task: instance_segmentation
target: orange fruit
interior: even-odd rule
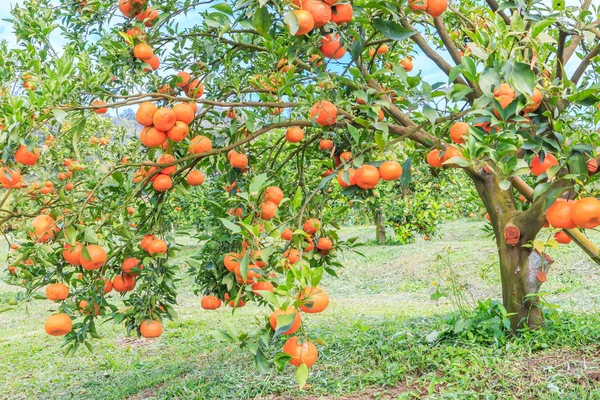
[[[338,113],[335,105],[328,101],[319,101],[312,107],[310,112],[311,120],[314,120],[318,125],[323,126],[328,126],[332,125],[336,122]]]
[[[248,159],[246,155],[240,153],[236,153],[231,156],[230,161],[231,166],[235,168],[241,169],[245,169],[248,165]]]
[[[307,234],[311,235],[317,232],[321,227],[321,223],[318,219],[314,218],[310,218],[305,221],[303,225],[303,229]]]
[[[293,236],[293,232],[292,229],[288,228],[285,228],[281,234],[282,239],[287,240],[287,241],[291,240]]]
[[[573,220],[573,210],[575,206],[576,202],[567,200],[562,198],[558,198],[546,211],[546,218],[549,224],[555,228],[566,229],[572,229],[577,226]]]
[[[151,243],[155,240],[156,240],[156,237],[153,235],[148,234],[143,237],[140,243],[140,247],[147,252],[149,251],[149,247]]]
[[[303,10],[308,11],[312,15],[314,24],[314,28],[318,28],[326,25],[331,19],[332,15],[332,11],[330,6],[326,4],[319,0],[308,0],[303,2],[302,7]]]
[[[264,201],[261,205],[261,218],[264,220],[269,220],[273,218],[278,208],[276,204],[270,201]]]
[[[340,25],[351,22],[353,15],[353,10],[352,5],[348,4],[337,4],[332,6],[331,10],[332,10],[331,22],[336,23],[334,24]]]
[[[197,154],[204,153],[208,152],[212,150],[212,143],[210,139],[205,136],[200,135],[191,139],[189,150],[190,154]]]
[[[162,325],[159,321],[153,320],[146,320],[142,322],[139,329],[142,337],[149,338],[154,338],[162,336],[163,329]]]
[[[21,181],[22,177],[19,171],[10,169],[6,167],[2,167],[0,170],[0,183],[6,188],[10,188],[18,185]]]
[[[494,92],[494,96],[504,110],[516,97],[516,94],[514,90],[511,86],[506,83],[502,83],[499,87],[495,88]]]
[[[356,173],[355,169],[351,168],[350,167],[347,171],[347,175],[346,174],[344,170],[342,170],[338,173],[337,178],[338,183],[339,183],[342,188],[346,188],[350,186],[356,185]],[[346,179],[345,176],[346,176],[348,177]],[[347,181],[345,180],[348,179]]]
[[[195,79],[197,80],[192,81],[187,87],[185,91],[186,95],[191,98],[198,98],[202,96],[204,92],[204,88],[203,84],[199,82],[199,80]]]
[[[401,177],[402,173],[402,167],[398,162],[394,161],[385,161],[380,165],[379,170],[380,175],[381,179],[388,181],[396,180]]]
[[[359,167],[356,171],[355,176],[356,184],[363,189],[371,189],[375,187],[379,183],[380,177],[379,170],[375,167],[371,165],[366,164]]]
[[[136,281],[136,277],[132,274],[119,274],[113,279],[112,284],[114,290],[120,293],[124,293],[135,289]]]
[[[193,120],[195,116],[195,112],[193,106],[188,103],[179,103],[173,107],[173,111],[175,114],[177,122],[178,121],[184,122],[186,124],[190,124]]]
[[[108,112],[108,108],[106,107],[101,107],[102,106],[106,105],[106,102],[105,102],[101,100],[94,100],[96,101],[92,102],[92,106],[99,107],[100,107],[102,108],[98,108],[94,110],[94,113],[99,114],[104,114]]]
[[[48,300],[57,301],[65,300],[69,294],[69,290],[68,286],[62,283],[55,283],[47,286],[46,291],[46,296]]]
[[[132,273],[133,270],[136,269],[140,271],[144,269],[144,266],[142,265],[140,260],[134,257],[132,257],[125,259],[122,263],[121,268],[122,272],[128,274],[130,273],[135,276],[138,273]]]
[[[172,109],[166,108],[159,108],[153,115],[153,124],[155,128],[161,131],[166,132],[172,128],[175,124],[176,120],[176,116]]]
[[[145,61],[148,64],[150,68],[146,67],[142,68],[144,72],[149,72],[157,70],[160,66],[160,59],[155,55],[153,55],[150,59]]]
[[[158,12],[154,9],[149,8],[145,8],[147,9],[139,14],[138,13],[137,19],[138,21],[143,22],[146,27],[151,27],[153,26],[154,22],[158,17],[159,16]]]
[[[330,35],[332,34],[328,34],[322,38],[320,44],[320,50],[324,57],[333,59],[337,60],[342,58],[346,54],[346,50],[341,43],[340,38],[338,34]]]
[[[577,227],[585,229],[592,229],[600,226],[600,201],[594,197],[588,197],[576,201],[572,211],[572,218]]]
[[[219,308],[222,304],[221,300],[218,298],[214,296],[204,296],[201,301],[201,304],[202,308],[209,310],[214,310]]]
[[[292,357],[289,362],[293,365],[297,367],[304,364],[308,367],[312,366],[316,361],[318,357],[318,352],[315,346],[310,342],[300,342],[300,339],[297,337],[293,337],[288,339],[285,343],[282,351]]]
[[[54,336],[62,336],[68,334],[72,329],[72,320],[67,314],[63,313],[59,313],[50,316],[46,321],[44,326],[47,334]]]
[[[414,66],[412,60],[413,59],[407,58],[405,59],[403,59],[400,63],[403,68],[406,72],[409,72],[413,70]]]
[[[166,253],[168,249],[168,246],[166,242],[160,239],[155,239],[149,244],[148,249],[148,253],[152,256]]]
[[[167,138],[167,133],[159,130],[155,127],[145,127],[140,133],[140,140],[142,144],[148,147],[157,147],[162,146],[165,142]]]
[[[571,243],[572,239],[563,231],[558,231],[560,232],[555,233],[554,237],[557,242],[561,244],[567,244]]]
[[[184,122],[180,121],[176,121],[174,126],[167,132],[167,136],[171,141],[176,142],[180,142],[186,138],[189,132],[189,126]]]
[[[326,139],[322,139],[324,140],[320,140],[319,147],[320,150],[330,150],[333,146],[333,141]]]
[[[435,168],[440,168],[443,166],[443,162],[440,156],[440,151],[436,149],[430,151],[427,155],[427,156],[426,160],[429,165]]]
[[[64,247],[65,249],[62,254],[64,259],[71,265],[81,265],[80,259],[83,246],[78,242],[76,242],[74,247],[67,243],[65,243]]]
[[[327,251],[331,249],[333,246],[333,245],[332,241],[328,238],[320,238],[317,244],[317,248],[323,251]]]
[[[160,175],[157,175],[153,182],[153,187],[156,191],[163,192],[168,190],[172,188],[173,184],[171,177],[167,175],[163,174],[158,174]]]
[[[323,311],[328,306],[329,302],[329,297],[326,291],[321,288],[317,286],[318,287],[307,287],[297,294],[297,300],[306,300],[306,303],[299,308],[306,313],[319,313]]]
[[[139,107],[136,113],[136,119],[138,123],[146,127],[153,125],[153,114],[159,109],[153,103],[149,102],[143,102]]]
[[[151,59],[154,55],[153,49],[147,44],[145,43],[141,43],[137,45],[136,45],[134,49],[134,57],[139,59],[143,61],[147,61]]]
[[[226,269],[230,272],[235,272],[236,269],[240,268],[240,263],[238,260],[242,257],[241,255],[236,253],[230,252],[225,255],[224,260],[224,265]]]
[[[265,192],[265,196],[263,200],[272,202],[276,205],[279,205],[282,200],[283,200],[284,196],[283,192],[279,187],[275,186],[269,186]]]
[[[205,178],[202,172],[198,170],[192,170],[187,176],[187,182],[192,186],[198,186],[200,185],[204,182]]]
[[[181,82],[177,83],[176,86],[182,88],[184,88],[189,85],[191,78],[192,80],[191,74],[190,74],[186,72],[181,72],[176,75],[181,79]]]
[[[551,167],[559,164],[555,156],[551,154],[546,154],[543,162],[540,162],[540,158],[539,155],[534,156],[530,164],[530,168],[533,175],[538,176],[544,173]]]
[[[451,126],[449,131],[452,142],[459,144],[466,143],[464,138],[469,132],[469,125],[464,122],[456,122]]]
[[[277,317],[280,315],[286,315],[293,314],[293,318],[289,328],[285,331],[281,333],[286,335],[295,333],[299,328],[301,323],[301,318],[300,314],[296,308],[292,307],[288,307],[288,308],[284,310],[278,309],[274,310],[270,315],[269,320],[271,326],[274,331],[277,330]]]
[[[539,108],[541,104],[543,99],[543,95],[539,89],[535,87],[533,93],[529,98],[531,102],[532,103],[525,107],[522,111],[526,114],[534,112]]]
[[[156,162],[158,164],[165,165],[176,161],[175,157],[169,154],[164,154],[158,158]],[[177,167],[176,165],[170,165],[172,166],[165,167],[159,172],[162,174],[170,175],[172,174],[176,171]]]
[[[89,257],[87,260],[83,252],[80,257],[80,262],[83,268],[87,270],[95,270],[101,268],[106,262],[107,258],[107,254],[105,250],[101,247],[94,244],[86,246],[86,248]]]
[[[302,128],[298,127],[290,127],[286,132],[285,137],[288,142],[293,143],[301,142],[304,137],[304,132]]]
[[[298,24],[298,29],[294,35],[298,36],[305,35],[311,31],[315,26],[315,22],[312,14],[305,10],[294,10],[293,12],[297,20]],[[288,27],[289,30],[289,24]]]
[[[40,156],[39,149],[35,148],[34,152],[30,152],[25,145],[20,145],[16,152],[15,151],[14,158],[15,162],[25,165],[35,165]]]

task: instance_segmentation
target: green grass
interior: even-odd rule
[[[471,337],[448,337],[430,342],[427,335],[449,328],[445,322],[455,310],[447,297],[435,303],[430,297],[438,287],[444,288],[450,273],[448,264],[456,274],[456,281],[473,299],[499,298],[500,290],[494,242],[483,234],[480,222],[457,221],[443,225],[441,237],[404,246],[363,246],[359,249],[367,258],[351,253],[344,254],[344,267],[338,279],[327,277],[324,283],[332,298],[331,306],[323,313],[306,317],[310,337],[322,339],[326,345],[319,346],[320,358],[311,371],[307,388],[300,392],[295,384],[294,369],[289,366],[282,372],[258,373],[248,353],[233,346],[215,341],[209,333],[219,325],[234,324],[241,329],[252,329],[256,316],[263,317],[268,311],[249,305],[232,315],[228,308],[208,312],[201,309],[189,283],[181,287],[177,320],[166,324],[163,338],[151,341],[126,338],[122,327],[107,323],[98,327],[103,339],[95,341],[93,354],[82,348],[74,356],[64,357],[60,348],[61,340],[45,335],[42,322],[55,306],[48,301],[38,300],[0,314],[0,367],[5,378],[0,381],[0,399],[148,399],[338,398],[351,399],[378,398],[558,398],[600,398],[600,357],[597,353],[597,343],[600,338],[600,318],[594,313],[600,296],[597,268],[574,245],[562,247],[552,254],[556,261],[545,286],[545,300],[561,308],[547,315],[548,328],[535,332],[527,332],[498,346],[489,343],[489,338],[474,333]],[[363,241],[374,240],[374,227],[344,228],[342,236],[360,236]],[[0,310],[15,295],[15,288],[0,283]],[[193,254],[198,245],[187,239],[180,258]],[[272,352],[280,348],[280,343],[275,343]]]

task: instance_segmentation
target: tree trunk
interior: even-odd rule
[[[526,325],[530,328],[535,329],[544,324],[537,294],[553,261],[548,255],[543,258],[537,251],[527,247],[515,246],[500,242],[498,250],[499,255],[501,272],[503,303],[508,313],[514,314],[511,318],[511,325],[513,330]],[[498,242],[504,241],[502,236]]]
[[[381,210],[380,209],[376,209],[375,213],[376,235],[378,243],[382,245],[386,243],[386,239],[385,226],[383,218],[383,214]]]

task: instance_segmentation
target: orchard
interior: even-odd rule
[[[449,209],[458,201],[462,215],[487,220],[496,244],[503,303],[511,331],[545,329],[539,294],[552,275],[553,251],[570,243],[599,265],[600,251],[587,234],[600,225],[598,162],[600,106],[598,6],[587,0],[581,3],[414,0],[404,2],[357,0],[228,0],[196,2],[188,0],[24,0],[14,7],[10,23],[17,43],[0,45],[0,113],[1,161],[0,226],[11,247],[2,280],[21,289],[20,303],[44,296],[53,306],[38,328],[60,338],[67,353],[93,344],[100,323],[119,323],[128,335],[156,338],[170,335],[166,321],[175,319],[180,270],[192,278],[201,314],[229,306],[233,312],[253,302],[256,306],[257,328],[241,340],[260,369],[293,365],[300,388],[306,384],[310,369],[321,361],[320,345],[306,322],[317,318],[334,300],[320,283],[325,275],[336,277],[344,268],[342,255],[355,249],[356,241],[339,235],[340,225],[356,203],[372,217],[392,227],[404,243],[418,234],[431,236],[444,207],[431,208],[429,203],[460,187],[456,200],[438,200]],[[173,229],[174,220],[195,224],[193,235],[203,244],[184,265],[173,260],[181,249]],[[135,114],[135,124],[116,124],[118,115]],[[231,334],[222,329],[216,338],[233,342]]]

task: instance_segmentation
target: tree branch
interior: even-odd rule
[[[593,58],[600,54],[600,42],[587,54],[571,77],[571,80],[575,85],[583,75],[585,71],[591,62]]]

